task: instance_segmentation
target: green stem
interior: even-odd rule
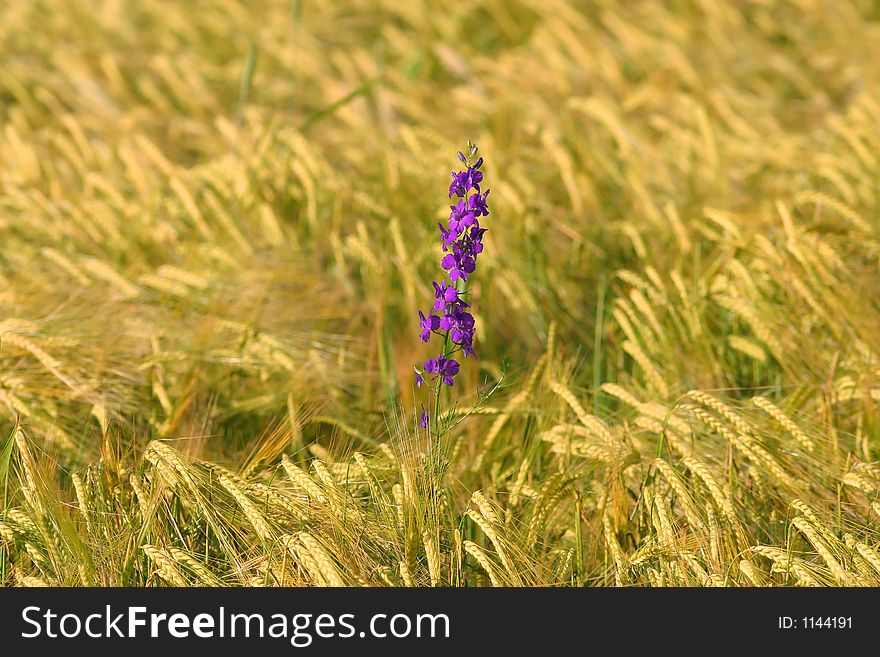
[[[434,428],[434,445],[439,452],[440,445],[440,425],[439,421],[440,407],[440,397],[443,384],[442,377],[438,375],[435,393],[435,404],[433,420]],[[449,331],[446,331],[444,338],[444,345],[442,351],[442,358],[446,357],[450,340],[449,335]]]

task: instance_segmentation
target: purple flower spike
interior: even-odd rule
[[[432,334],[437,332],[444,341],[444,349],[441,354],[424,362],[424,374],[416,373],[416,383],[419,387],[429,379],[435,386],[434,391],[438,392],[441,385],[452,386],[460,370],[460,363],[451,356],[460,351],[467,357],[476,357],[473,345],[476,331],[473,315],[465,310],[471,306],[464,300],[468,278],[476,269],[478,257],[484,250],[483,238],[487,228],[480,226],[480,219],[489,215],[487,200],[489,190],[480,190],[485,175],[481,169],[484,163],[483,157],[477,158],[477,147],[469,142],[467,151],[456,153],[466,170],[451,173],[449,197],[453,198],[448,223],[439,223],[441,248],[444,254],[440,262],[442,269],[448,273],[448,280],[433,283],[434,291],[433,312],[427,316],[419,310],[420,339],[429,343]],[[429,417],[422,407],[421,426],[425,429]]]

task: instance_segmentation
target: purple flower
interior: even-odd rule
[[[459,363],[453,359],[448,359],[442,356],[440,356],[436,361],[436,376],[441,377],[444,383],[449,386],[453,385],[453,378],[459,371]]]
[[[483,174],[475,168],[471,167],[465,172],[464,177],[460,179],[465,190],[465,194],[462,194],[463,197],[469,190],[473,189],[479,192],[480,190],[479,184],[483,178]]]
[[[449,224],[450,230],[473,226],[476,220],[475,207],[468,207],[464,200],[459,200],[457,204],[450,206],[450,213]],[[478,194],[473,195],[479,198]]]
[[[443,249],[444,251],[448,250],[449,245],[453,243],[461,237],[461,231],[457,228],[459,227],[446,229],[440,223],[440,230],[443,243]]]
[[[440,285],[433,281],[433,285],[435,289],[435,296],[434,311],[443,311],[448,304],[456,303],[460,302],[458,292],[454,286],[447,285],[445,281],[441,281]]]
[[[477,193],[471,195],[468,201],[468,207],[477,217],[482,216],[488,216],[489,213],[486,201],[486,197],[488,196],[490,190],[486,190],[482,195]]]
[[[476,267],[476,258],[470,238],[466,243],[461,244],[457,243],[453,244],[451,253],[445,255],[441,261],[441,266],[446,270],[450,272],[450,280],[453,282],[459,279],[466,280],[469,273],[472,273]],[[480,251],[483,247],[480,243]]]
[[[483,179],[483,173],[477,169],[482,165],[483,161],[481,157],[475,165],[462,172],[451,172],[452,180],[449,189],[449,197],[455,196],[464,197],[472,189],[479,193],[480,191],[480,184]]]
[[[473,316],[460,306],[454,306],[449,313],[440,318],[440,325],[443,330],[449,331],[449,337],[454,343],[461,344],[468,341],[473,336],[475,322]]]
[[[470,342],[471,334],[467,329],[463,329],[456,327],[451,330],[450,334],[450,338],[453,342],[457,344],[461,344],[466,342]]]
[[[452,172],[452,182],[449,188],[449,197],[456,196],[463,196],[467,193],[469,180],[468,181],[467,172],[457,172],[459,173]]]
[[[460,365],[456,360],[450,359],[446,359],[440,372],[443,382],[448,386],[452,386],[454,383],[454,376],[459,373]]]
[[[421,341],[426,343],[429,341],[431,332],[438,330],[440,323],[440,317],[432,314],[427,317],[427,319],[420,309],[418,312],[420,319],[421,336]]]
[[[469,238],[472,249],[476,253],[482,252],[482,237],[488,229],[476,226],[470,230]]]
[[[420,418],[420,428],[425,429],[428,424],[429,417],[423,405]]]
[[[454,343],[463,347],[467,346],[469,349],[472,345],[473,339],[475,333],[474,329],[460,328],[456,328],[451,330],[451,338]]]
[[[447,386],[452,386],[454,377],[459,371],[460,365],[456,360],[447,358],[442,355],[440,357],[428,359],[424,364],[425,371],[433,375],[430,379],[434,380],[439,377]]]

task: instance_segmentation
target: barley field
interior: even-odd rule
[[[0,6],[0,583],[10,586],[880,586],[880,85],[880,6],[867,0],[676,0],[666,3],[556,0],[358,0],[308,1],[10,0]],[[419,309],[429,304],[438,269],[437,223],[447,215],[449,174],[468,139],[479,145],[492,203],[480,266],[470,280],[478,359],[464,359],[456,384],[443,393],[444,425],[439,435],[421,429],[413,367],[432,354],[419,339]]]

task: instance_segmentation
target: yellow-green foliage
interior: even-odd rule
[[[781,1],[569,2],[562,0],[360,0],[352,2],[100,0],[91,3],[12,0],[0,4],[0,581],[7,585],[811,585],[880,585],[880,58],[880,12],[874,2]],[[485,253],[473,281],[480,361],[467,361],[454,391],[460,418],[435,451],[417,430],[411,366],[428,355],[418,338],[416,309],[428,302],[437,267],[436,222],[444,216],[448,172],[468,137],[481,146],[493,195]]]

